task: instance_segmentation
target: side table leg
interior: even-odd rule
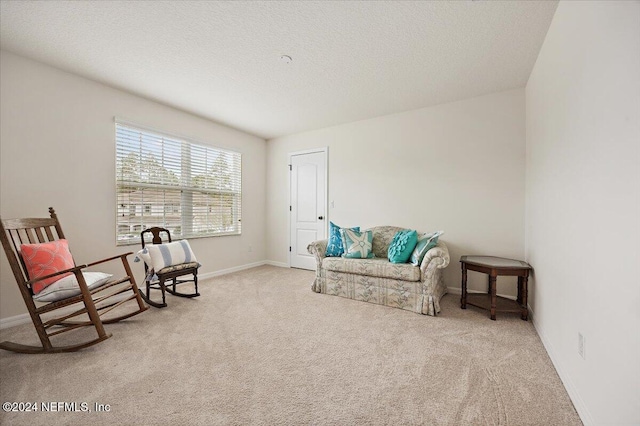
[[[517,293],[517,303],[520,305],[522,305],[522,282],[523,278],[522,276],[518,276]]]
[[[524,276],[526,277],[522,277],[522,291],[521,300],[522,298],[521,304],[522,302],[521,309],[522,313],[521,314],[521,319],[527,322],[528,318],[528,277]]]
[[[463,262],[462,265],[462,279],[461,300],[461,309],[466,309],[467,287],[467,271],[466,266]]]
[[[490,315],[490,319],[495,321],[496,319],[497,292],[496,285],[496,278],[498,278],[494,275],[490,275],[489,278],[490,294],[491,302]]]

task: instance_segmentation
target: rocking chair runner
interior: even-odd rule
[[[176,296],[190,298],[200,296],[198,289],[198,279],[197,275],[200,264],[196,262],[164,268],[158,271],[154,271],[155,276],[150,275],[149,266],[145,263],[144,265],[145,269],[146,295],[143,299],[150,305],[159,308],[167,307],[165,293],[166,292]],[[162,244],[163,240],[160,233],[165,233],[168,244],[172,242],[171,236],[168,229],[157,227],[151,227],[141,232],[141,242],[143,250],[145,246],[145,235],[152,234],[151,244]],[[176,290],[176,285],[189,282],[193,282],[195,287],[194,293],[181,293]],[[161,289],[162,297],[162,303],[155,302],[150,299],[150,289]],[[192,279],[177,279],[186,275],[193,275]],[[164,283],[171,279],[170,288]]]
[[[26,265],[21,253],[21,244],[34,244],[51,242],[65,238],[56,214],[53,208],[49,208],[50,218],[35,218],[0,220],[1,231],[0,238],[1,242],[32,320],[42,344],[42,347],[25,345],[6,341],[0,344],[0,349],[23,353],[44,353],[71,352],[93,345],[113,336],[105,331],[103,324],[113,323],[138,314],[148,309],[139,294],[138,288],[126,257],[131,253],[112,257],[88,264],[77,266],[34,279],[29,280]],[[33,285],[59,275],[73,273],[80,289],[80,294],[37,307],[33,298],[34,294]],[[120,259],[127,275],[121,278],[113,279],[93,289],[89,289],[82,272],[85,268]],[[68,346],[55,346],[50,342],[50,337],[85,326],[95,327],[98,338]],[[136,310],[103,320],[101,316],[135,298],[137,305]],[[72,305],[78,305],[59,313],[54,318],[43,318],[43,315]],[[86,313],[90,319],[82,321],[67,321],[72,318]],[[128,292],[133,293],[126,297],[113,297]],[[54,331],[49,330],[55,326],[62,326]]]

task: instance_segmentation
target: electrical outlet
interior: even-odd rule
[[[248,252],[252,252],[252,247],[250,244],[248,247]]]
[[[335,208],[335,204],[333,200],[330,202],[330,206],[332,209]]]
[[[586,359],[585,352],[585,340],[584,336],[580,333],[578,333],[578,354],[584,359]]]

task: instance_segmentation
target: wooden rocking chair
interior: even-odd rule
[[[138,314],[148,309],[139,294],[138,288],[126,257],[131,253],[112,257],[88,264],[77,266],[34,279],[29,280],[26,265],[21,253],[21,244],[29,244],[50,243],[65,238],[56,214],[53,208],[49,208],[50,218],[35,218],[0,220],[0,224],[2,232],[0,236],[1,242],[34,325],[43,346],[32,346],[9,342],[0,342],[0,349],[23,353],[51,353],[76,351],[103,341],[113,335],[105,331],[103,324],[113,323]],[[56,276],[69,273],[74,274],[80,290],[80,294],[39,306],[35,304],[33,285]],[[120,259],[127,276],[110,279],[105,283],[93,289],[89,289],[82,272],[85,268]],[[68,346],[53,346],[49,337],[87,326],[94,327],[98,338]],[[101,319],[101,316],[133,299],[138,303],[134,310],[109,319]],[[88,320],[67,321],[72,318],[84,314],[88,314]],[[54,317],[50,318],[51,312],[65,308]],[[132,294],[115,297],[128,292]],[[53,326],[61,326],[52,330]],[[47,313],[47,318],[42,317]]]
[[[155,271],[155,276],[151,277],[149,266],[145,263],[145,268],[146,296],[142,297],[150,305],[159,308],[167,307],[165,292],[181,297],[190,298],[201,296],[198,290],[198,280],[197,273],[200,266],[197,262],[193,262],[177,266],[165,268],[159,271]],[[164,241],[160,234],[165,234],[166,238],[166,242],[172,243],[171,236],[169,230],[159,227],[151,227],[141,232],[141,242],[143,250],[146,243],[145,239],[151,234],[152,237],[150,242],[153,244],[162,244]],[[194,293],[181,293],[176,290],[176,285],[189,282],[193,282],[195,288]],[[150,299],[150,289],[161,289],[162,297],[162,303],[156,302]],[[192,278],[186,279],[177,279],[186,275],[192,275]],[[169,280],[171,288],[168,288],[165,282]]]

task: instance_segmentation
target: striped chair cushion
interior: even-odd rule
[[[151,268],[155,271],[159,271],[172,266],[190,263],[197,263],[197,260],[187,240],[176,241],[176,242],[161,244],[149,245],[138,252],[135,261],[141,259]]]

